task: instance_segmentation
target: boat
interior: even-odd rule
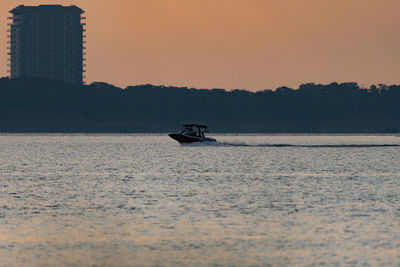
[[[197,142],[216,142],[216,139],[212,138],[206,137],[204,135],[208,127],[204,125],[190,124],[184,124],[183,127],[184,129],[179,133],[172,133],[168,134],[171,138],[177,141],[182,144],[185,144]]]

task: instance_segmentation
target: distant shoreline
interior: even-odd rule
[[[130,86],[124,89],[106,83],[98,82],[87,85],[75,85],[53,80],[27,78],[15,79],[1,78],[0,83],[0,133],[163,133],[179,131],[183,123],[195,123],[209,126],[210,133],[256,133],[271,134],[282,133],[305,134],[395,134],[400,132],[400,85],[374,85],[368,88],[362,88],[357,83],[303,84],[297,89],[282,87],[272,90],[267,89],[262,91],[254,92],[243,90],[201,89],[147,85]]]
[[[213,132],[208,134],[209,136],[216,135],[270,135],[378,135],[387,136],[400,135],[400,133],[376,132]],[[147,131],[127,132],[119,131],[121,132],[113,131],[91,131],[93,132],[85,131],[0,131],[0,135],[15,134],[42,134],[46,135],[59,134],[89,134],[98,135],[105,134],[103,135],[114,134],[139,134],[137,135],[143,134],[166,135],[173,132],[178,132],[172,128],[171,131],[165,131],[161,132],[153,131]]]

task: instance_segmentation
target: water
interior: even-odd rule
[[[220,141],[216,144],[181,146],[164,135],[0,135],[0,266],[195,266],[232,265],[236,266],[335,265],[400,265],[400,138],[395,136],[368,136],[224,135],[214,136]]]

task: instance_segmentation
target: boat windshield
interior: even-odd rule
[[[186,135],[200,137],[204,138],[204,131],[205,131],[207,127],[206,126],[190,125],[184,125],[184,129],[181,132],[181,134],[185,134]]]

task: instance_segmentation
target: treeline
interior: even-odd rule
[[[130,86],[124,89],[105,83],[96,82],[89,85],[72,85],[61,82],[42,79],[15,79],[1,78],[0,83],[0,132],[167,132],[179,129],[182,123],[199,123],[209,125],[213,132],[270,132],[333,133],[396,133],[400,127],[400,85],[381,85],[362,88],[356,83],[333,83],[325,85],[311,83],[303,84],[297,89],[282,87],[276,89],[253,92],[242,90],[226,91],[222,89],[210,89],[212,90],[146,85]]]

